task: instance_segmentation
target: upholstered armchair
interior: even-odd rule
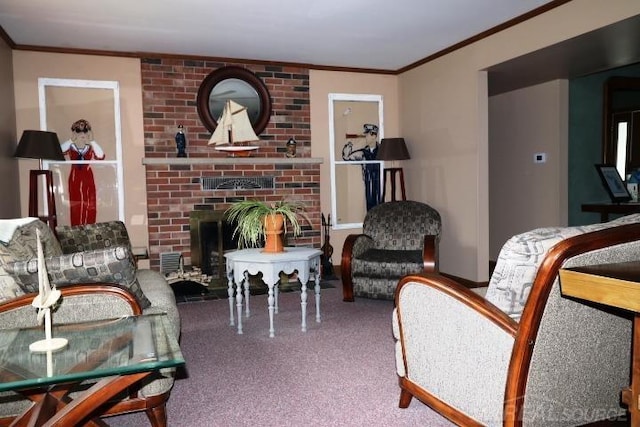
[[[379,204],[367,213],[363,222],[363,233],[349,235],[344,243],[341,261],[341,270],[344,301],[354,301],[354,296],[371,298],[392,299],[399,279],[404,275],[438,270],[438,246],[441,230],[441,218],[439,213],[427,204],[415,201],[396,201]]]
[[[560,268],[617,262],[640,261],[640,215],[631,215],[607,223],[576,227],[537,229],[511,238],[502,249],[484,297],[449,279],[436,274],[412,275],[402,279],[396,289],[393,331],[396,342],[396,364],[400,388],[399,406],[406,409],[414,396],[457,424],[467,426],[569,426],[585,424],[626,414],[626,408],[620,404],[620,391],[630,384],[630,356],[632,337],[632,314],[567,298],[561,295]]]

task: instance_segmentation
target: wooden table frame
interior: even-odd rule
[[[640,262],[627,262],[622,263],[564,269],[559,271],[562,295],[581,299],[631,311],[634,313],[633,323],[631,385],[622,390],[621,399],[623,403],[627,405],[630,413],[632,426],[640,426]]]

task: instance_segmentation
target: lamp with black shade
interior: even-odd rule
[[[43,160],[54,160],[61,161],[65,160],[64,156],[61,149],[59,140],[55,132],[35,130],[25,130],[22,135],[18,144],[14,157],[19,158],[26,158],[39,159],[39,170],[30,170],[29,191],[29,202],[28,215],[31,217],[37,217],[47,223],[54,232],[57,225],[57,219],[53,187],[53,176],[51,170],[44,170],[43,165]],[[39,197],[38,184],[41,176],[44,176],[45,182],[45,201],[46,211],[44,215],[39,215],[38,202]]]
[[[391,161],[405,160],[410,159],[410,157],[404,138],[400,137],[393,138],[383,138],[377,151],[376,160]],[[381,202],[385,201],[387,181],[387,177],[388,175],[391,182],[391,201],[396,201],[396,175],[399,175],[402,200],[406,200],[406,196],[403,171],[401,167],[386,168],[385,166],[383,177],[383,189]]]

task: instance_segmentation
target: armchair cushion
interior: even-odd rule
[[[384,278],[395,277],[399,278],[407,274],[414,273],[423,269],[422,251],[397,250],[375,249],[366,250],[362,255],[353,258],[353,277],[371,277]]]
[[[535,229],[512,237],[504,245],[499,254],[495,269],[489,282],[485,298],[506,313],[515,320],[519,321],[539,267],[550,248],[566,238],[589,232],[640,221],[640,213],[619,218],[611,222],[571,227],[549,227]]]
[[[46,258],[45,262],[51,283],[60,286],[83,283],[112,283],[120,285],[132,292],[143,309],[148,308],[151,304],[142,291],[136,275],[135,260],[130,250],[122,246],[111,247],[111,248],[88,251]],[[7,272],[14,275],[16,281],[24,293],[38,292],[38,273],[37,258],[32,258],[27,261],[14,261],[6,265]]]

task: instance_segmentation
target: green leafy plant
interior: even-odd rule
[[[265,217],[269,215],[280,214],[284,217],[284,233],[287,234],[287,223],[289,223],[294,237],[301,234],[301,228],[299,216],[310,222],[304,211],[304,207],[303,202],[282,200],[274,203],[270,203],[254,200],[247,200],[234,203],[224,212],[229,222],[236,223],[236,227],[233,234],[234,238],[238,237],[238,244],[240,248],[247,247],[259,247],[265,235],[264,226]]]

